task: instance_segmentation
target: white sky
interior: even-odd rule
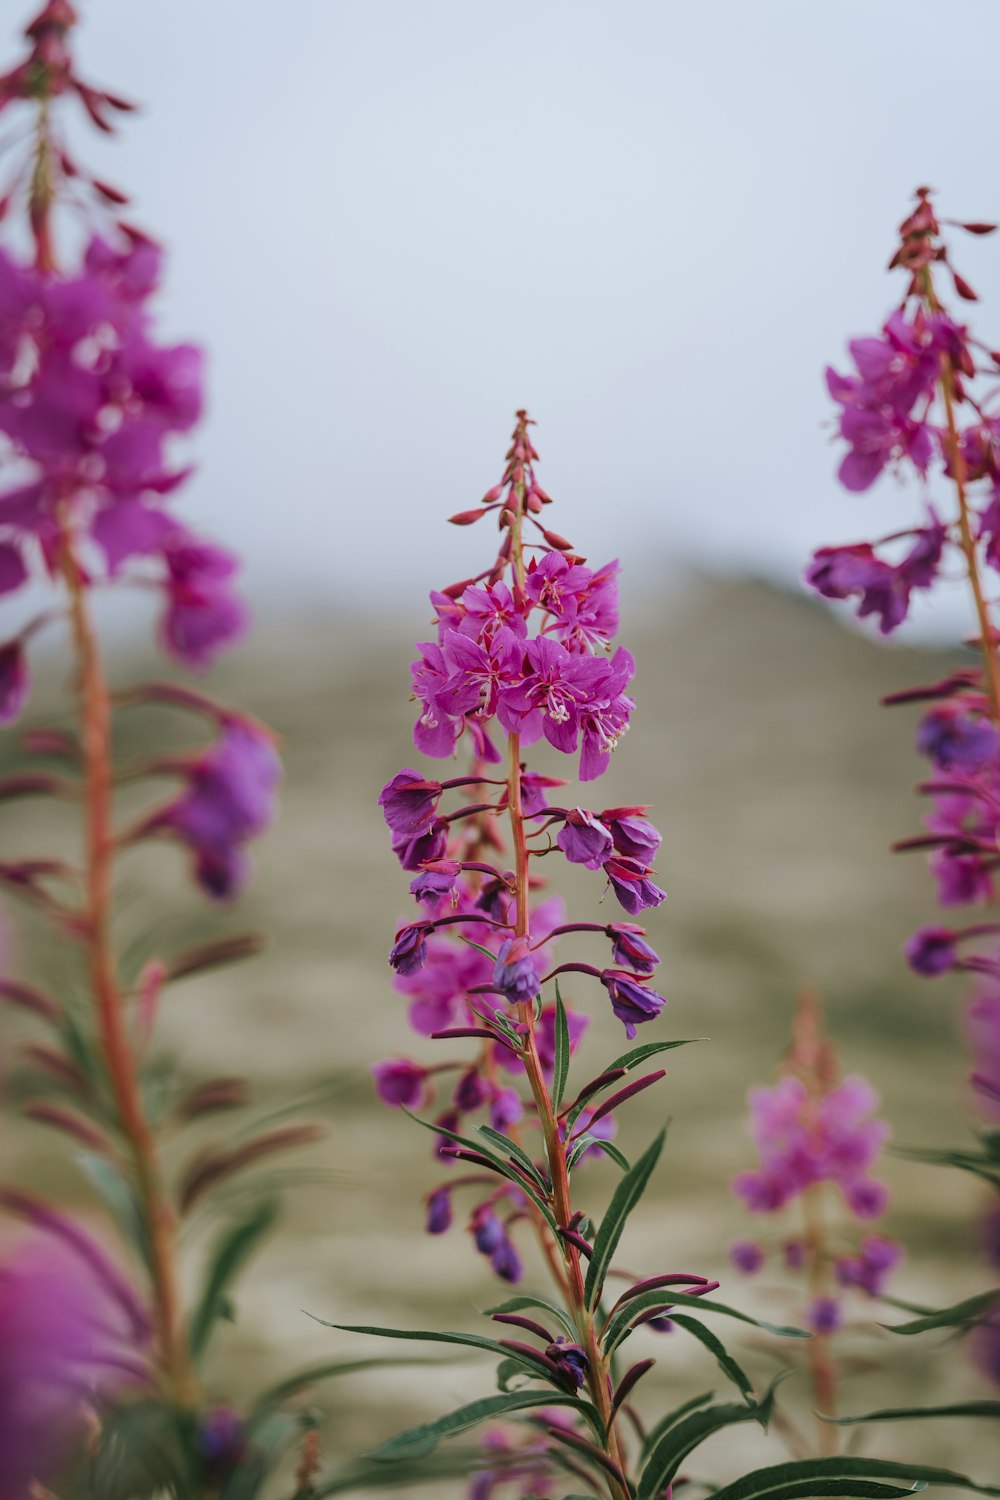
[[[211,410],[196,446],[201,469],[183,504],[189,519],[245,552],[253,594],[386,601],[419,612],[426,590],[483,566],[493,538],[441,525],[447,513],[473,505],[498,475],[514,408],[524,403],[539,420],[540,479],[558,501],[550,520],[597,564],[618,553],[630,574],[654,583],[670,558],[797,576],[811,547],[905,525],[919,502],[885,479],[869,497],[847,497],[834,483],[822,365],[842,359],[845,338],[876,327],[901,287],[882,270],[913,187],[930,181],[946,215],[1000,217],[993,149],[1000,4],[987,0],[696,0],[124,0],[84,0],[79,49],[87,75],[144,102],[110,146],[77,121],[81,155],[136,196],[135,216],[173,249],[165,308],[171,334],[200,339],[210,348]],[[1000,343],[1000,236],[959,245],[959,263],[987,299],[981,329]]]

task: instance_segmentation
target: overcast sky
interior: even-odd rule
[[[730,0],[176,0],[82,0],[81,59],[89,76],[142,101],[144,110],[107,146],[78,122],[75,137],[86,159],[136,195],[135,218],[165,239],[173,253],[163,310],[171,335],[201,339],[210,350],[210,413],[196,444],[200,471],[183,504],[189,519],[245,552],[252,593],[370,597],[417,609],[428,587],[476,570],[491,543],[484,533],[443,527],[446,514],[474,504],[498,475],[514,408],[525,403],[537,419],[542,481],[558,502],[550,520],[597,564],[614,554],[647,583],[678,558],[796,578],[811,547],[906,524],[918,502],[887,479],[865,498],[838,491],[821,367],[884,317],[901,285],[883,272],[897,225],[918,182],[938,188],[942,213],[981,218],[1000,216],[993,147],[1000,6],[990,0]],[[957,258],[986,299],[982,328],[1000,340],[1000,238],[962,242]]]

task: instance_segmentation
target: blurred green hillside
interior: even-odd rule
[[[665,838],[657,870],[670,898],[647,924],[664,960],[659,979],[670,1003],[656,1034],[711,1038],[671,1055],[668,1080],[638,1100],[623,1124],[623,1148],[638,1146],[667,1112],[673,1118],[665,1163],[625,1242],[627,1259],[641,1274],[682,1266],[721,1278],[726,1301],[797,1315],[799,1305],[729,1270],[727,1244],[760,1228],[728,1194],[729,1179],[752,1160],[743,1122],[747,1087],[769,1079],[786,1041],[796,989],[810,983],[821,990],[846,1071],[862,1070],[879,1090],[897,1141],[933,1145],[962,1140],[969,1129],[958,984],[915,979],[899,957],[906,934],[935,911],[923,858],[888,854],[890,840],[917,830],[921,809],[909,790],[922,769],[912,750],[913,711],[879,709],[879,694],[941,673],[949,659],[937,652],[884,648],[847,630],[810,603],[757,582],[701,581],[626,622],[621,638],[637,655],[637,714],[596,797],[599,806],[648,801]],[[375,1102],[366,1069],[384,1055],[431,1056],[436,1045],[411,1038],[385,962],[392,931],[410,901],[374,800],[385,779],[413,763],[407,662],[427,622],[330,616],[263,620],[250,645],[210,677],[212,691],[265,717],[283,737],[286,771],[280,822],[255,851],[256,879],[236,909],[210,913],[188,887],[182,855],[163,844],[125,860],[121,928],[129,944],[154,920],[154,944],[166,950],[219,933],[265,927],[272,941],[261,959],[179,984],[162,1003],[161,1036],[192,1078],[246,1073],[264,1104],[334,1081],[323,1111],[331,1135],[294,1164],[325,1176],[290,1193],[282,1231],[248,1277],[210,1377],[217,1395],[237,1400],[268,1374],[358,1348],[359,1342],[316,1325],[301,1310],[338,1321],[469,1327],[496,1290],[459,1224],[443,1239],[424,1236],[420,1195],[441,1178],[421,1131]],[[895,1160],[886,1169],[894,1198],[886,1228],[911,1248],[895,1294],[940,1305],[986,1285],[975,1236],[984,1193],[970,1180]],[[326,1439],[330,1455],[348,1456],[407,1422],[491,1388],[488,1367],[444,1360],[432,1370],[369,1374],[319,1393],[334,1414]],[[908,1397],[953,1400],[980,1387],[960,1354],[876,1333],[846,1338],[859,1364],[842,1404],[855,1412]],[[43,1181],[88,1202],[62,1141],[39,1127],[7,1123],[0,1145],[2,1175],[37,1187]],[[983,1434],[974,1425],[856,1430],[869,1452],[904,1452],[989,1473]],[[635,1341],[661,1362],[645,1386],[645,1402],[710,1389],[717,1373],[702,1350],[648,1333]],[[70,814],[28,803],[4,809],[5,857],[51,848]],[[68,983],[67,955],[32,921],[7,940],[15,976],[35,961],[54,983]],[[621,1027],[583,983],[572,999],[595,1014],[579,1079],[621,1048]],[[162,709],[122,713],[120,750],[126,755],[162,745],[176,732]],[[722,1478],[778,1452],[742,1430],[698,1458]],[[597,916],[601,879],[561,864],[552,874],[581,920]],[[769,1376],[783,1352],[735,1338],[756,1371]],[[36,717],[50,712],[63,666],[51,662],[36,700]],[[11,1067],[28,1024],[3,1015],[5,1068]],[[149,668],[118,651],[111,675],[121,687]],[[596,1205],[610,1180],[599,1166],[592,1177]],[[882,1375],[865,1369],[870,1354],[886,1364]],[[225,1139],[225,1119],[206,1135]]]

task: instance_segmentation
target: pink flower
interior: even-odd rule
[[[8,1249],[0,1262],[0,1500],[23,1500],[33,1479],[44,1483],[67,1458],[83,1429],[87,1411],[129,1386],[141,1384],[147,1379],[148,1324],[136,1324],[134,1296],[120,1283],[117,1271],[103,1272],[103,1254],[78,1230],[78,1244],[37,1233]]]

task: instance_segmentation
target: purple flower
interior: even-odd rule
[[[836,1264],[837,1280],[841,1286],[857,1288],[874,1297],[882,1295],[889,1275],[903,1258],[902,1248],[895,1242],[881,1236],[873,1235],[865,1238],[856,1256],[839,1258]]]
[[[461,871],[461,865],[456,861],[438,861],[436,868],[422,870],[410,884],[409,889],[418,902],[436,906],[445,896],[453,895],[457,879]]]
[[[523,1266],[520,1258],[511,1240],[507,1236],[489,1257],[491,1266],[495,1274],[501,1279],[509,1283],[515,1283],[519,1281],[523,1273]]]
[[[443,1186],[431,1192],[427,1200],[426,1230],[429,1234],[436,1235],[444,1233],[450,1228],[453,1218],[450,1188]]]
[[[525,662],[525,674],[520,683],[502,688],[499,693],[497,713],[501,724],[510,732],[519,733],[525,746],[534,743],[542,733],[556,749],[568,754],[576,750],[579,734],[581,707],[601,691],[602,679],[607,676],[608,664],[598,658],[574,656],[556,641],[545,636],[521,644]]]
[[[618,648],[607,667],[607,674],[601,681],[600,696],[595,695],[581,713],[582,737],[580,764],[580,780],[587,781],[595,779],[604,773],[610,763],[610,756],[622,735],[627,731],[635,701],[624,692],[635,673],[634,659],[625,648]]]
[[[956,934],[950,929],[932,925],[917,930],[907,941],[903,951],[909,965],[916,972],[929,977],[937,976],[953,969],[957,961]]]
[[[89,1242],[81,1238],[79,1246],[36,1234],[10,1249],[0,1267],[0,1495],[5,1500],[22,1500],[34,1480],[44,1484],[67,1459],[83,1429],[88,1405],[96,1406],[128,1387],[142,1386],[150,1377],[146,1336],[134,1324],[131,1293],[119,1300],[112,1280],[105,1278],[84,1252]]]
[[[785,1263],[789,1270],[798,1271],[802,1269],[805,1263],[806,1254],[804,1244],[797,1240],[792,1240],[785,1243],[783,1250]]]
[[[451,756],[462,728],[461,720],[451,717],[438,701],[448,684],[449,669],[440,646],[431,642],[418,644],[420,659],[411,666],[414,695],[421,701],[422,711],[413,732],[414,744],[422,753],[438,758]]]
[[[198,1430],[197,1443],[208,1471],[208,1477],[217,1482],[229,1477],[240,1462],[246,1450],[246,1432],[244,1420],[238,1412],[227,1406],[219,1406],[207,1413],[202,1419]]]
[[[474,1067],[462,1073],[455,1088],[453,1102],[457,1110],[464,1113],[470,1113],[480,1108],[487,1098],[487,1087],[478,1070]]]
[[[734,1268],[746,1275],[754,1275],[762,1268],[764,1261],[764,1253],[760,1246],[754,1242],[742,1240],[732,1243],[729,1252],[729,1258]]]
[[[667,1001],[663,998],[622,971],[609,969],[602,972],[601,981],[609,993],[614,1013],[624,1024],[627,1037],[632,1040],[636,1034],[636,1026],[657,1016]]]
[[[641,807],[624,807],[604,811],[598,816],[608,829],[616,849],[619,853],[647,866],[651,865],[662,842],[662,836],[654,826],[641,815],[646,809]]]
[[[496,961],[493,977],[494,987],[511,1003],[524,1003],[534,999],[540,988],[540,977],[535,958],[530,949],[527,938],[520,937],[505,940],[501,945]]]
[[[450,716],[457,716],[472,713],[485,718],[495,715],[501,691],[520,680],[525,651],[525,642],[508,627],[501,627],[485,646],[458,631],[445,631],[442,642],[442,656],[449,673],[445,687],[438,694],[437,701]]]
[[[929,866],[936,883],[939,906],[947,908],[991,902],[994,892],[994,883],[989,867],[978,854],[953,854],[947,849],[936,849],[929,859]]]
[[[616,964],[640,974],[651,975],[661,960],[658,954],[647,941],[643,929],[629,923],[616,923],[609,926],[608,931],[612,941],[612,956]]]
[[[0,724],[10,724],[18,718],[26,702],[30,689],[30,680],[25,651],[20,640],[16,639],[0,646]]]
[[[631,915],[636,915],[641,910],[660,905],[666,898],[666,893],[658,887],[648,878],[652,871],[635,860],[624,856],[612,856],[603,866],[621,906]]]
[[[399,974],[405,976],[410,975],[421,969],[427,960],[428,952],[427,937],[428,929],[425,924],[413,924],[404,927],[399,930],[389,956],[389,964]]]
[[[392,838],[392,849],[404,870],[421,871],[424,865],[441,860],[447,852],[448,834],[448,823],[442,818],[437,818],[426,828],[415,834],[399,833]]]
[[[408,838],[426,830],[435,818],[442,789],[440,782],[424,780],[417,771],[404,768],[383,787],[377,802],[382,809],[385,820],[393,836],[403,835]]]
[[[876,1219],[884,1213],[888,1200],[888,1192],[884,1185],[869,1179],[860,1179],[844,1183],[842,1187],[846,1204],[857,1217],[863,1219]]]
[[[275,795],[282,768],[271,737],[250,721],[233,716],[224,723],[217,744],[195,760],[187,771],[187,790],[177,799],[154,815],[148,827],[169,829],[189,845],[195,856],[197,878],[210,895],[225,899],[237,893],[244,877],[243,843],[263,831],[274,815]]]
[[[806,1311],[805,1319],[807,1326],[820,1335],[828,1335],[834,1332],[840,1327],[842,1318],[840,1304],[836,1298],[825,1296],[813,1298]]]
[[[915,743],[918,751],[928,756],[942,771],[976,772],[996,759],[1000,750],[1000,733],[987,718],[972,715],[960,704],[938,704],[924,715],[918,728]]]
[[[577,808],[569,811],[565,821],[557,836],[556,842],[570,862],[579,863],[592,870],[598,869],[613,852],[614,845],[608,829],[589,812]]]
[[[545,1354],[572,1383],[578,1390],[586,1381],[590,1363],[589,1356],[581,1345],[567,1341],[563,1336],[559,1337],[545,1348]]]
[[[888,635],[902,623],[908,612],[912,582],[905,573],[876,557],[870,544],[859,544],[845,547],[823,547],[815,553],[805,575],[805,582],[824,597],[837,600],[857,595],[861,598],[857,613],[862,618],[874,614],[878,616],[880,632]]]
[[[163,642],[167,651],[189,667],[204,668],[212,662],[220,650],[238,640],[245,632],[248,622],[246,607],[232,592],[232,579],[238,565],[234,555],[184,535],[172,539],[163,551],[167,570],[165,583],[167,606],[162,625]]]
[[[378,1097],[385,1103],[392,1106],[405,1106],[412,1109],[420,1104],[427,1075],[427,1069],[409,1059],[389,1059],[372,1065],[371,1071],[374,1078]]]

